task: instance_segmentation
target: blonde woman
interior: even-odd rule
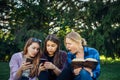
[[[59,80],[96,80],[98,77],[100,73],[100,60],[98,51],[96,49],[92,48],[86,46],[86,42],[85,39],[84,39],[76,32],[71,32],[69,33],[65,36],[64,43],[66,47],[66,48],[69,52],[68,53],[68,63],[71,64],[71,61],[76,58],[81,59],[92,58],[97,60],[98,62],[98,63],[95,69],[92,69],[87,67],[83,67],[75,68],[75,69],[73,68],[69,65],[67,69],[64,69],[62,73],[60,75],[58,79]],[[66,76],[71,76],[68,78],[64,76]]]

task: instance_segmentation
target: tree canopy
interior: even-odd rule
[[[61,39],[62,49],[65,49],[63,45],[63,40],[65,35],[72,30],[79,32],[81,36],[87,40],[88,46],[94,47],[99,50],[100,54],[102,54],[106,56],[106,57],[109,56],[113,58],[118,57],[120,57],[120,4],[120,0],[87,0],[89,1],[83,0],[0,0],[0,40],[1,44],[0,49],[0,59],[5,58],[6,55],[10,55],[10,56],[17,51],[22,50],[25,42],[29,37],[35,37],[41,39],[44,43],[44,38],[49,34],[53,33],[57,34],[60,38]]]

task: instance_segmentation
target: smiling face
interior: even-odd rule
[[[27,57],[35,57],[39,51],[40,50],[40,46],[37,42],[33,42],[29,47],[28,45],[27,51],[27,55],[26,53]]]
[[[75,54],[77,52],[80,45],[80,43],[78,43],[72,40],[72,39],[67,38],[65,39],[65,43],[67,50],[68,50],[72,53]]]
[[[46,49],[48,53],[49,56],[53,56],[58,47],[58,45],[52,41],[48,40],[46,43]]]

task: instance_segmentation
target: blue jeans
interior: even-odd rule
[[[93,80],[92,77],[91,77],[89,72],[83,69],[82,69],[79,74],[80,75],[76,75],[74,79],[75,80]]]

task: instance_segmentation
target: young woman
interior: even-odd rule
[[[36,78],[38,74],[38,70],[39,60],[42,54],[41,53],[40,45],[41,41],[38,39],[34,38],[30,38],[26,43],[24,47],[24,50],[21,52],[19,52],[12,55],[14,56],[12,56],[9,64],[10,68],[10,76],[9,80],[36,80]],[[29,62],[26,62],[26,58],[28,61]],[[28,59],[29,57],[29,61]]]
[[[55,34],[51,34],[47,36],[45,41],[44,48],[44,53],[43,57],[47,59],[47,60],[45,63],[41,63],[39,67],[39,73],[40,73],[38,78],[40,79],[38,80],[56,80],[57,77],[61,72],[64,68],[66,63],[67,57],[67,55],[65,51],[61,51],[60,48],[60,42],[58,38]]]
[[[69,52],[68,53],[68,62],[70,65],[65,69],[63,71],[58,78],[58,80],[96,80],[98,77],[100,73],[100,60],[98,51],[96,49],[84,46],[86,45],[86,44],[85,40],[76,32],[72,32],[68,33],[65,37],[64,41],[66,48]],[[98,63],[95,69],[92,69],[87,67],[83,67],[75,68],[75,69],[70,66],[72,61],[74,58],[80,59],[93,58],[97,60],[98,62]],[[65,77],[67,76],[71,76],[69,78]]]

